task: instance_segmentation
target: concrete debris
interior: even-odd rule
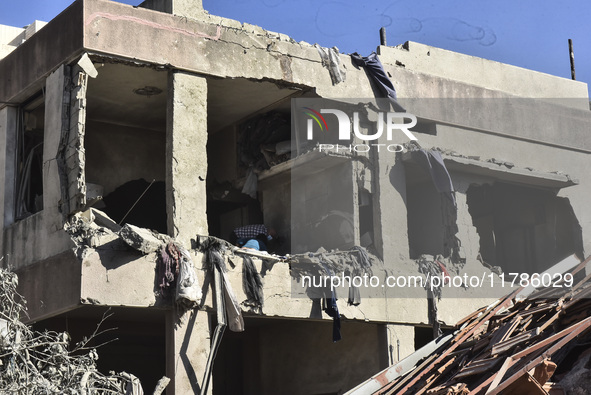
[[[80,59],[77,64],[88,76],[92,78],[96,78],[98,76],[98,72],[93,63],[89,58],[87,53],[84,53]]]
[[[115,233],[121,231],[121,226],[113,220],[104,212],[94,208],[90,208],[91,216],[91,221],[95,222],[98,225],[106,228]]]
[[[322,61],[323,66],[328,69],[332,80],[333,85],[335,85],[346,80],[346,71],[344,66],[341,62],[339,54],[339,51],[337,47],[328,48],[322,47],[317,44],[313,45],[317,49]]]
[[[75,245],[74,250],[77,256],[82,259],[93,249],[119,239],[118,235],[107,227],[101,226],[95,222],[96,217],[93,211],[88,210],[83,212],[80,212],[71,217],[69,221],[64,225],[64,229],[70,236]],[[99,216],[100,219],[105,214],[101,213]],[[102,222],[109,223],[106,219]]]
[[[489,264],[483,259],[481,254],[479,253],[476,258],[481,264],[487,268],[492,272],[498,275],[501,275],[503,272],[502,268],[499,266],[494,266]]]
[[[561,386],[566,390],[568,394],[577,395],[583,395],[588,394],[591,387],[591,369],[589,368],[591,365],[591,351],[587,350],[580,355],[572,368],[564,375],[560,381]]]
[[[125,224],[119,232],[119,236],[131,247],[145,254],[149,254],[157,251],[162,246],[163,242],[162,240],[158,238],[156,234],[149,230],[145,229],[129,224]]]
[[[158,382],[153,393],[153,395],[159,395],[164,391],[166,387],[169,383],[170,382],[170,378],[166,377],[161,378]]]

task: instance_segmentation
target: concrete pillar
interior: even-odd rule
[[[204,311],[195,309],[186,313],[183,317],[179,318],[176,311],[168,311],[166,319],[166,331],[167,335],[166,344],[167,365],[166,374],[171,380],[166,391],[166,395],[201,394],[202,381],[210,349],[210,335],[208,314]],[[207,394],[212,394],[213,380],[212,376],[208,389]]]
[[[378,202],[374,208],[374,217],[382,222],[379,226],[374,220],[376,227],[376,243],[386,265],[389,269],[394,265],[409,258],[408,228],[407,223],[406,194],[406,177],[404,165],[400,159],[393,153],[385,151],[379,153],[378,164],[376,174],[378,181],[376,197]]]
[[[2,225],[2,234],[4,226],[8,226],[14,222],[14,206],[15,178],[16,130],[18,108],[8,106],[0,109],[0,146],[5,148],[0,150],[0,181],[3,191],[0,195],[0,225]],[[0,237],[0,253],[2,253],[2,244],[3,237]]]
[[[197,235],[204,235],[208,233],[206,209],[207,143],[208,134],[207,129],[207,83],[204,77],[189,74],[175,71],[170,73],[168,95],[166,153],[167,173],[166,178],[167,200],[168,233],[187,246],[191,246],[189,241]]]
[[[410,325],[386,324],[388,347],[389,361],[389,365],[394,364],[405,358],[414,352],[414,336],[415,338],[414,326]]]
[[[43,205],[44,211],[50,210],[57,211],[58,204],[62,198],[60,177],[58,166],[57,157],[61,138],[64,119],[65,74],[63,65],[47,77],[45,87],[45,104],[44,135],[43,158]]]

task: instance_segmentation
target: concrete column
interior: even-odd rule
[[[2,234],[4,227],[14,223],[14,211],[15,173],[16,137],[17,117],[18,109],[15,107],[6,107],[0,110],[0,146],[5,148],[0,150],[0,183],[4,192],[0,194],[0,224],[2,224]],[[0,253],[2,253],[2,244],[3,237],[0,237]]]
[[[47,77],[45,88],[45,107],[43,161],[43,205],[44,211],[50,210],[57,211],[58,204],[62,198],[60,177],[58,167],[57,157],[61,138],[64,119],[64,110],[65,84],[64,66],[63,65]]]
[[[179,319],[176,311],[168,311],[166,319],[166,331],[167,335],[166,346],[167,364],[166,375],[172,379],[166,390],[166,395],[201,394],[202,381],[210,349],[210,335],[208,313],[197,309],[188,312]],[[212,394],[213,380],[212,376],[208,389],[207,394]]]
[[[206,209],[207,143],[208,134],[207,129],[207,83],[204,77],[174,71],[170,73],[168,95],[166,156],[167,170],[166,180],[167,198],[168,233],[189,247],[191,238],[195,238],[197,234],[204,235],[208,233]]]
[[[414,352],[414,339],[415,335],[414,330],[414,326],[408,325],[386,324],[388,348],[389,365],[395,364]]]
[[[386,151],[379,154],[376,176],[378,180],[377,191],[377,204],[374,208],[374,218],[381,222],[381,226],[374,221],[376,228],[376,243],[385,263],[389,268],[409,258],[408,228],[407,223],[406,194],[406,177],[404,165],[401,160],[397,158],[396,154]]]

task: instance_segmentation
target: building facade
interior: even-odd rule
[[[362,294],[361,303],[348,304],[346,296],[337,295],[342,341],[332,343],[333,322],[316,298],[293,294],[299,280],[297,270],[321,267],[326,261],[351,263],[360,245],[381,275],[421,275],[419,262],[440,263],[450,275],[486,276],[500,289],[500,272],[540,273],[573,253],[582,259],[589,246],[590,210],[587,203],[591,177],[587,169],[591,151],[589,102],[586,84],[415,43],[376,49],[384,70],[396,87],[399,105],[416,117],[416,145],[400,134],[400,152],[380,151],[358,140],[345,144],[327,140],[308,147],[294,142],[294,124],[303,103],[344,102],[381,95],[367,68],[356,66],[351,56],[318,47],[251,25],[208,14],[196,1],[145,1],[139,8],[105,0],[78,0],[45,26],[16,45],[17,29],[7,33],[0,62],[0,173],[4,192],[0,194],[2,263],[19,274],[21,291],[29,303],[29,321],[40,328],[66,330],[75,338],[90,334],[108,307],[115,313],[111,320],[118,341],[102,348],[100,368],[137,374],[148,391],[163,374],[173,379],[166,393],[250,393],[341,394],[432,339],[432,325],[447,327],[499,295],[477,293],[477,287],[464,284],[435,302],[423,288],[415,295]],[[251,257],[262,280],[263,306],[250,306],[243,284],[243,253],[224,249],[225,275],[243,314],[244,331],[218,334],[221,281],[208,261],[207,235],[227,240],[234,227],[263,222],[280,234],[279,258]],[[181,312],[159,289],[160,247],[172,240],[190,251],[203,295],[198,307]],[[441,191],[422,154],[434,156],[450,176],[452,191]],[[258,136],[269,131],[287,130],[290,147],[282,154],[275,140]],[[139,248],[119,233],[124,222],[139,227]],[[324,112],[328,130],[334,130],[336,119]],[[388,144],[385,134],[376,144]]]

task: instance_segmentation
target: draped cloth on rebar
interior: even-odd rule
[[[338,309],[336,296],[334,290],[330,290],[330,295],[322,300],[323,309],[329,316],[333,318],[333,330],[332,334],[333,342],[340,341],[342,338],[340,330],[341,330],[340,314]]]
[[[202,297],[202,293],[194,267],[192,259],[188,251],[181,247],[179,249],[181,254],[180,265],[178,272],[178,275],[176,291],[176,297],[175,299],[177,303],[187,309],[197,307],[200,302]]]
[[[455,204],[456,203],[455,198],[453,184],[449,173],[439,151],[420,149],[415,152],[418,164],[429,173],[434,185],[438,192],[442,193]]]
[[[242,273],[243,277],[243,290],[247,297],[247,303],[254,305],[255,307],[262,308],[264,300],[262,279],[260,275],[257,271],[255,266],[251,258],[245,255],[243,258],[243,269]]]
[[[178,272],[178,264],[180,256],[180,252],[174,243],[171,242],[162,246],[159,251],[159,265],[158,286],[162,295],[167,295],[169,290],[173,285]]]
[[[433,286],[433,284],[426,284],[425,289],[428,295],[428,316],[429,322],[432,326],[433,330],[433,336],[436,338],[442,334],[438,317],[438,312],[437,301],[441,299],[442,293],[441,286]],[[428,278],[439,277],[443,274],[442,266],[434,261],[427,259],[423,256],[417,260],[419,272]]]
[[[223,294],[228,322],[228,328],[234,332],[240,332],[244,331],[244,321],[241,313],[241,309],[231,286],[227,273],[224,259],[216,243],[214,243],[206,248],[206,257],[210,267],[212,274],[214,270],[218,270],[222,277],[223,281],[222,290],[215,289],[215,292],[222,292]]]
[[[376,87],[380,92],[382,97],[390,99],[390,103],[395,110],[402,111],[406,111],[397,101],[397,96],[395,88],[392,82],[385,71],[381,62],[375,52],[372,52],[369,56],[364,57],[356,53],[351,54],[352,61],[355,66],[362,67],[365,69],[369,77]]]
[[[325,289],[325,296],[322,300],[322,307],[324,311],[328,315],[333,318],[333,330],[332,337],[334,342],[340,341],[342,337],[340,330],[341,328],[340,315],[337,304],[337,299],[335,290],[331,287],[330,289]],[[330,269],[326,263],[322,262],[322,265],[328,276],[333,276],[333,273]]]
[[[333,85],[335,85],[346,80],[346,72],[340,60],[339,51],[337,47],[328,48],[322,47],[315,43],[314,47],[317,48],[319,54],[322,60],[322,65],[328,69],[330,74]]]
[[[439,151],[420,149],[413,152],[417,162],[431,177],[433,184],[441,196],[441,202],[442,218],[444,234],[444,247],[443,255],[450,258],[455,262],[460,261],[460,241],[456,235],[458,231],[457,222],[457,208],[455,194],[452,180]]]
[[[361,278],[365,274],[372,275],[370,259],[368,254],[364,247],[357,246],[353,246],[351,250],[357,252],[351,255],[351,260],[353,264],[353,269],[345,271],[345,275],[351,276],[353,278]],[[358,306],[361,302],[360,288],[352,284],[349,287],[348,302],[347,300],[348,305]]]
[[[159,248],[158,286],[162,295],[167,295],[170,289],[175,288],[175,300],[178,305],[185,309],[195,308],[201,302],[202,293],[193,264],[193,262],[189,252],[179,244],[171,242]]]

